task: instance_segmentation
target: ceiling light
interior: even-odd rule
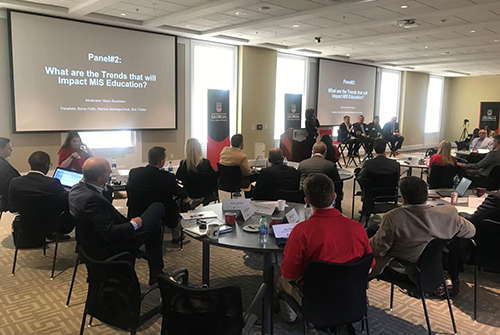
[[[119,14],[122,16],[126,16],[126,14],[124,13]]]
[[[293,24],[292,26],[293,28],[297,28],[301,26],[298,24]]]
[[[349,52],[348,54],[347,52],[346,56],[350,56]]]
[[[186,28],[190,28],[190,25],[185,25]]]
[[[496,40],[493,41],[495,42],[499,42],[500,40],[496,39]]]
[[[235,14],[240,16],[244,16],[248,15],[248,13],[243,11],[236,11]]]
[[[408,5],[402,5],[401,8],[403,9],[407,9],[408,7]]]
[[[423,47],[426,49],[428,49],[428,46]]]
[[[475,30],[471,30],[470,33],[475,33],[477,31]]]
[[[260,12],[261,11],[264,11],[265,12],[270,10],[270,7],[266,6],[261,6],[263,7],[259,7]]]

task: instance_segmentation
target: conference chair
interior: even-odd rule
[[[217,163],[219,174],[219,190],[231,193],[231,199],[233,192],[241,192],[241,170],[239,166],[227,166]]]
[[[236,286],[228,286],[216,288],[197,288],[186,285],[173,280],[163,275],[159,275],[158,282],[162,299],[162,312],[163,316],[161,334],[166,335],[248,335],[257,318],[253,313],[260,305],[266,290],[266,284],[262,284],[247,311],[243,313],[241,290]]]
[[[500,189],[500,165],[498,165],[493,168],[488,177],[482,176],[476,177],[478,176],[471,176],[472,182],[472,187],[483,187],[487,189],[488,190],[495,190]]]
[[[429,185],[429,189],[449,188],[453,188],[453,180],[456,174],[461,178],[465,175],[464,169],[459,166],[450,165],[444,166],[434,165],[430,168],[430,172],[427,178],[427,182]]]
[[[330,335],[332,327],[335,334],[338,334],[338,326],[361,321],[362,327],[366,326],[366,330],[369,335],[367,311],[367,298],[366,294],[369,270],[374,256],[370,254],[353,263],[334,263],[316,260],[309,263],[303,281],[303,287],[299,288],[297,284],[291,282],[302,299],[302,306],[289,294],[282,291],[278,293],[279,298],[285,300],[296,313],[302,316],[304,335],[308,334],[308,323],[315,328],[326,329]]]
[[[59,206],[57,199],[53,194],[33,194],[19,196],[17,203],[20,215],[16,217],[13,223],[14,230],[13,237],[15,248],[12,270],[12,275],[15,275],[17,257],[19,249],[38,247],[43,246],[43,256],[46,257],[46,236],[56,235],[51,274],[51,280],[53,280],[58,249],[60,220],[64,213]]]
[[[345,166],[346,164],[346,159],[344,154],[344,150],[348,150],[348,146],[346,142],[345,141],[343,142],[333,142],[332,144],[336,146],[337,146],[338,150],[339,150],[340,154],[338,158],[337,163],[340,169],[342,169],[342,166],[340,162],[340,158],[342,158]]]
[[[398,262],[408,270],[415,274],[411,280],[408,275],[397,272],[388,266],[376,279],[385,281],[391,284],[390,301],[390,310],[392,311],[393,307],[394,289],[395,285],[412,292],[421,298],[429,335],[432,334],[430,322],[426,304],[425,295],[432,295],[439,286],[444,285],[451,321],[453,326],[454,334],[458,334],[454,318],[448,290],[444,277],[444,273],[442,261],[443,253],[443,249],[450,240],[434,239],[429,242],[420,257],[417,263],[410,262],[396,258],[393,260]]]
[[[305,199],[304,201],[305,195],[303,191],[304,190],[298,190],[292,191],[279,189],[274,192],[273,197],[275,199],[282,199],[287,201],[288,202],[300,203],[305,204]]]
[[[183,182],[184,188],[187,192],[190,198],[196,199],[197,198],[204,198],[203,205],[205,206],[209,204],[214,201],[218,201],[218,191],[217,193],[219,177],[220,171],[214,171],[216,172],[206,173],[190,172]]]

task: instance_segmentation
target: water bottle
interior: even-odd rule
[[[460,182],[460,178],[457,173],[453,179],[453,188],[455,191]]]
[[[113,171],[116,171],[117,167],[117,163],[115,158],[112,158],[112,160],[111,167]]]
[[[167,171],[171,173],[173,173],[173,168],[172,161],[169,161],[167,168]]]
[[[269,226],[265,215],[262,215],[260,220],[259,223],[259,243],[262,244],[266,244],[268,240],[269,228]]]
[[[283,164],[284,166],[288,166],[288,161],[286,157],[286,155],[283,160]]]
[[[110,176],[110,181],[111,183],[115,183],[116,182],[116,178],[118,174],[117,169],[117,163],[115,158],[112,158],[111,166],[112,172]]]
[[[412,158],[413,160],[411,153],[408,158],[409,165],[412,165]]]

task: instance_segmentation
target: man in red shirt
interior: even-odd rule
[[[337,263],[346,263],[355,262],[372,251],[367,235],[361,224],[342,215],[333,205],[335,199],[334,184],[328,176],[318,173],[313,173],[308,176],[304,182],[305,202],[313,207],[314,214],[307,220],[296,225],[293,229],[289,237],[284,251],[280,277],[277,286],[277,291],[284,291],[292,295],[300,305],[301,299],[297,292],[290,283],[290,281],[300,282],[301,278],[305,273],[308,264],[313,260],[319,260]],[[282,315],[286,321],[293,322],[297,316],[286,302],[280,300]]]

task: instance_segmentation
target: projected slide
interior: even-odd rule
[[[344,115],[350,115],[352,123],[356,122],[359,115],[363,114],[367,122],[371,122],[374,112],[376,77],[376,68],[372,67],[333,61],[325,60],[320,60],[319,67],[318,108],[318,118],[322,126],[330,125],[330,126],[342,124]]]
[[[13,85],[15,131],[36,131],[143,129],[172,129],[176,127],[176,78],[175,37],[157,34],[17,12],[10,12]]]

